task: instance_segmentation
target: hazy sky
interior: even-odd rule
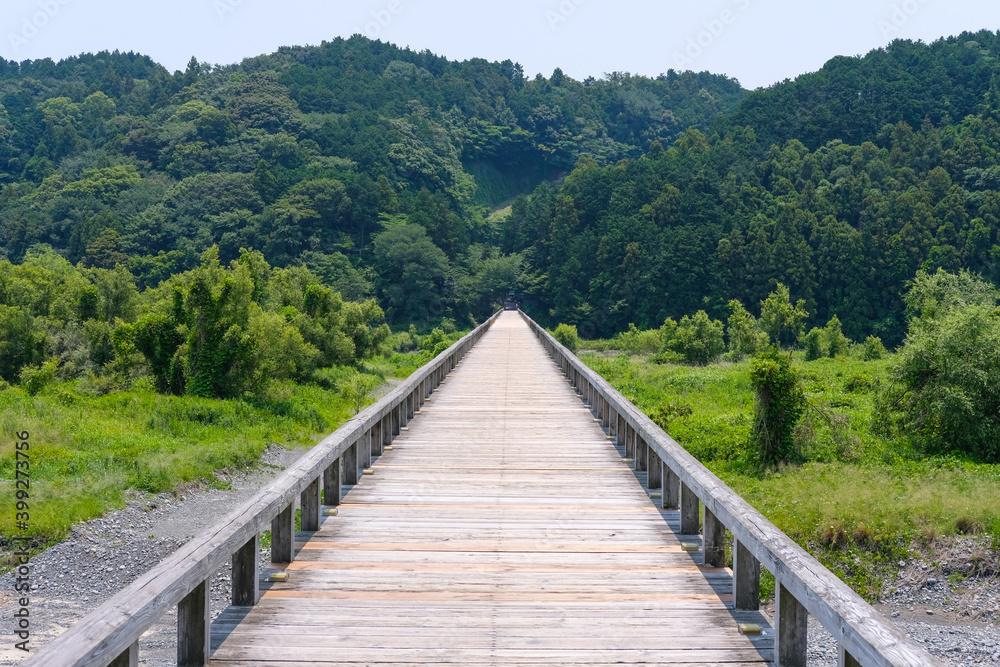
[[[577,79],[618,70],[654,76],[671,68],[728,74],[752,89],[818,69],[833,56],[864,54],[898,37],[930,41],[967,30],[1000,29],[1000,4],[994,0],[711,0],[700,2],[689,0],[506,0],[500,3],[469,0],[55,0],[0,0],[0,56],[15,60],[65,57],[83,52],[116,49],[146,53],[171,70],[183,69],[192,55],[204,63],[229,64],[287,45],[313,44],[358,32],[418,50],[427,49],[453,59],[481,58],[520,61],[529,77],[540,71],[548,76],[556,66]]]

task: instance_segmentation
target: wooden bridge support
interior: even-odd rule
[[[237,606],[253,606],[260,600],[259,579],[259,552],[260,538],[256,533],[243,547],[232,555],[232,605]]]
[[[699,532],[699,513],[700,501],[693,491],[681,481],[680,488],[680,533],[684,535],[697,535]]]
[[[776,627],[775,642],[775,667],[806,667],[807,661],[807,628],[808,614],[805,609],[792,593],[778,581],[775,596],[775,623]]]
[[[211,620],[210,598],[207,579],[198,584],[178,605],[177,622],[177,667],[202,667],[206,665],[211,654],[211,640],[210,636]]]
[[[751,553],[744,544],[734,539],[733,546],[733,601],[735,610],[744,610],[755,611],[759,610],[760,594],[760,563]]]
[[[342,499],[341,476],[341,458],[339,458],[325,469],[323,481],[324,505],[329,506],[340,506]]]

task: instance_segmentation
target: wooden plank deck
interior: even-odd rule
[[[677,535],[678,513],[658,510],[635,475],[516,312],[504,313],[373,467],[345,496],[337,517],[326,517],[319,532],[302,534],[287,583],[264,584],[262,600],[253,608],[230,607],[212,625],[213,665],[271,666],[356,664],[377,665],[699,664],[760,665],[772,660],[772,632],[754,640],[738,633],[737,620],[765,624],[760,614],[730,610],[731,572],[701,566],[701,555],[683,552]]]

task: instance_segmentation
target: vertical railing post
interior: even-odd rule
[[[391,409],[391,433],[393,437],[399,435],[401,426],[400,421],[400,405],[398,404]]]
[[[291,503],[271,521],[271,562],[276,563],[291,563],[293,559],[295,526],[294,521],[294,503]]]
[[[343,458],[344,469],[343,470],[343,484],[350,486],[357,484],[359,478],[358,459],[359,442],[355,442],[344,451]]]
[[[116,658],[109,664],[109,667],[138,667],[138,641],[136,641],[127,649]]]
[[[341,475],[341,458],[338,458],[329,466],[325,469],[323,478],[324,500],[324,504],[327,506],[335,507],[340,505],[342,500]]]
[[[636,436],[635,441],[635,471],[643,471],[647,470],[647,456],[649,448],[647,443],[643,438]]]
[[[680,533],[684,535],[697,535],[699,532],[699,498],[681,481],[680,488]]]
[[[795,597],[778,580],[775,598],[775,623],[776,627],[775,640],[775,667],[806,667],[807,661],[807,629],[808,613]]]
[[[665,461],[661,461],[662,467],[662,483],[663,487],[661,499],[661,507],[664,509],[679,509],[679,498],[680,480],[676,474]]]
[[[702,522],[704,555],[704,565],[719,568],[725,567],[725,527],[708,507],[704,505]]]
[[[385,447],[391,445],[392,441],[391,418],[391,414],[385,414],[380,421],[381,440],[383,452]]]
[[[760,594],[760,563],[742,543],[734,538],[733,555],[733,594],[734,608],[738,610],[755,611],[759,610]]]
[[[211,653],[210,636],[211,614],[207,579],[198,584],[178,605],[177,614],[177,667],[203,667],[208,664]]]
[[[634,429],[630,424],[626,424],[626,434],[624,442],[624,458],[634,458],[635,454],[636,433]]]
[[[232,605],[237,606],[255,606],[259,600],[259,551],[260,539],[259,534],[256,534],[232,555]]]
[[[662,484],[661,480],[662,470],[662,466],[660,458],[652,448],[649,448],[648,457],[649,455],[647,475],[647,488],[651,490],[654,489],[660,489]]]
[[[301,530],[306,531],[315,531],[319,530],[320,524],[320,481],[317,476],[300,494],[300,520]]]
[[[360,448],[359,467],[362,469],[371,468],[372,458],[371,430],[369,429],[364,433],[359,441]]]
[[[382,423],[380,419],[372,425],[370,443],[371,441],[371,448],[372,456],[379,456],[383,453],[382,430]]]

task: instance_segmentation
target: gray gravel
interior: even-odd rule
[[[273,445],[255,467],[216,475],[229,490],[198,488],[172,495],[142,496],[134,494],[127,499],[127,507],[74,527],[65,540],[33,558],[31,564],[33,591],[31,595],[31,647],[37,650],[154,566],[180,546],[248,499],[307,450],[292,450]],[[175,609],[145,633],[141,641],[140,664],[151,666],[174,665],[176,658],[176,613]],[[228,605],[231,588],[231,568],[227,567],[216,573],[210,584],[213,613],[217,615]],[[11,619],[16,607],[13,573],[0,577],[0,616]],[[4,642],[0,645],[0,665],[16,665],[25,659],[24,653],[14,648],[9,620],[4,620],[3,627]],[[269,552],[261,551],[261,565],[270,563]]]

